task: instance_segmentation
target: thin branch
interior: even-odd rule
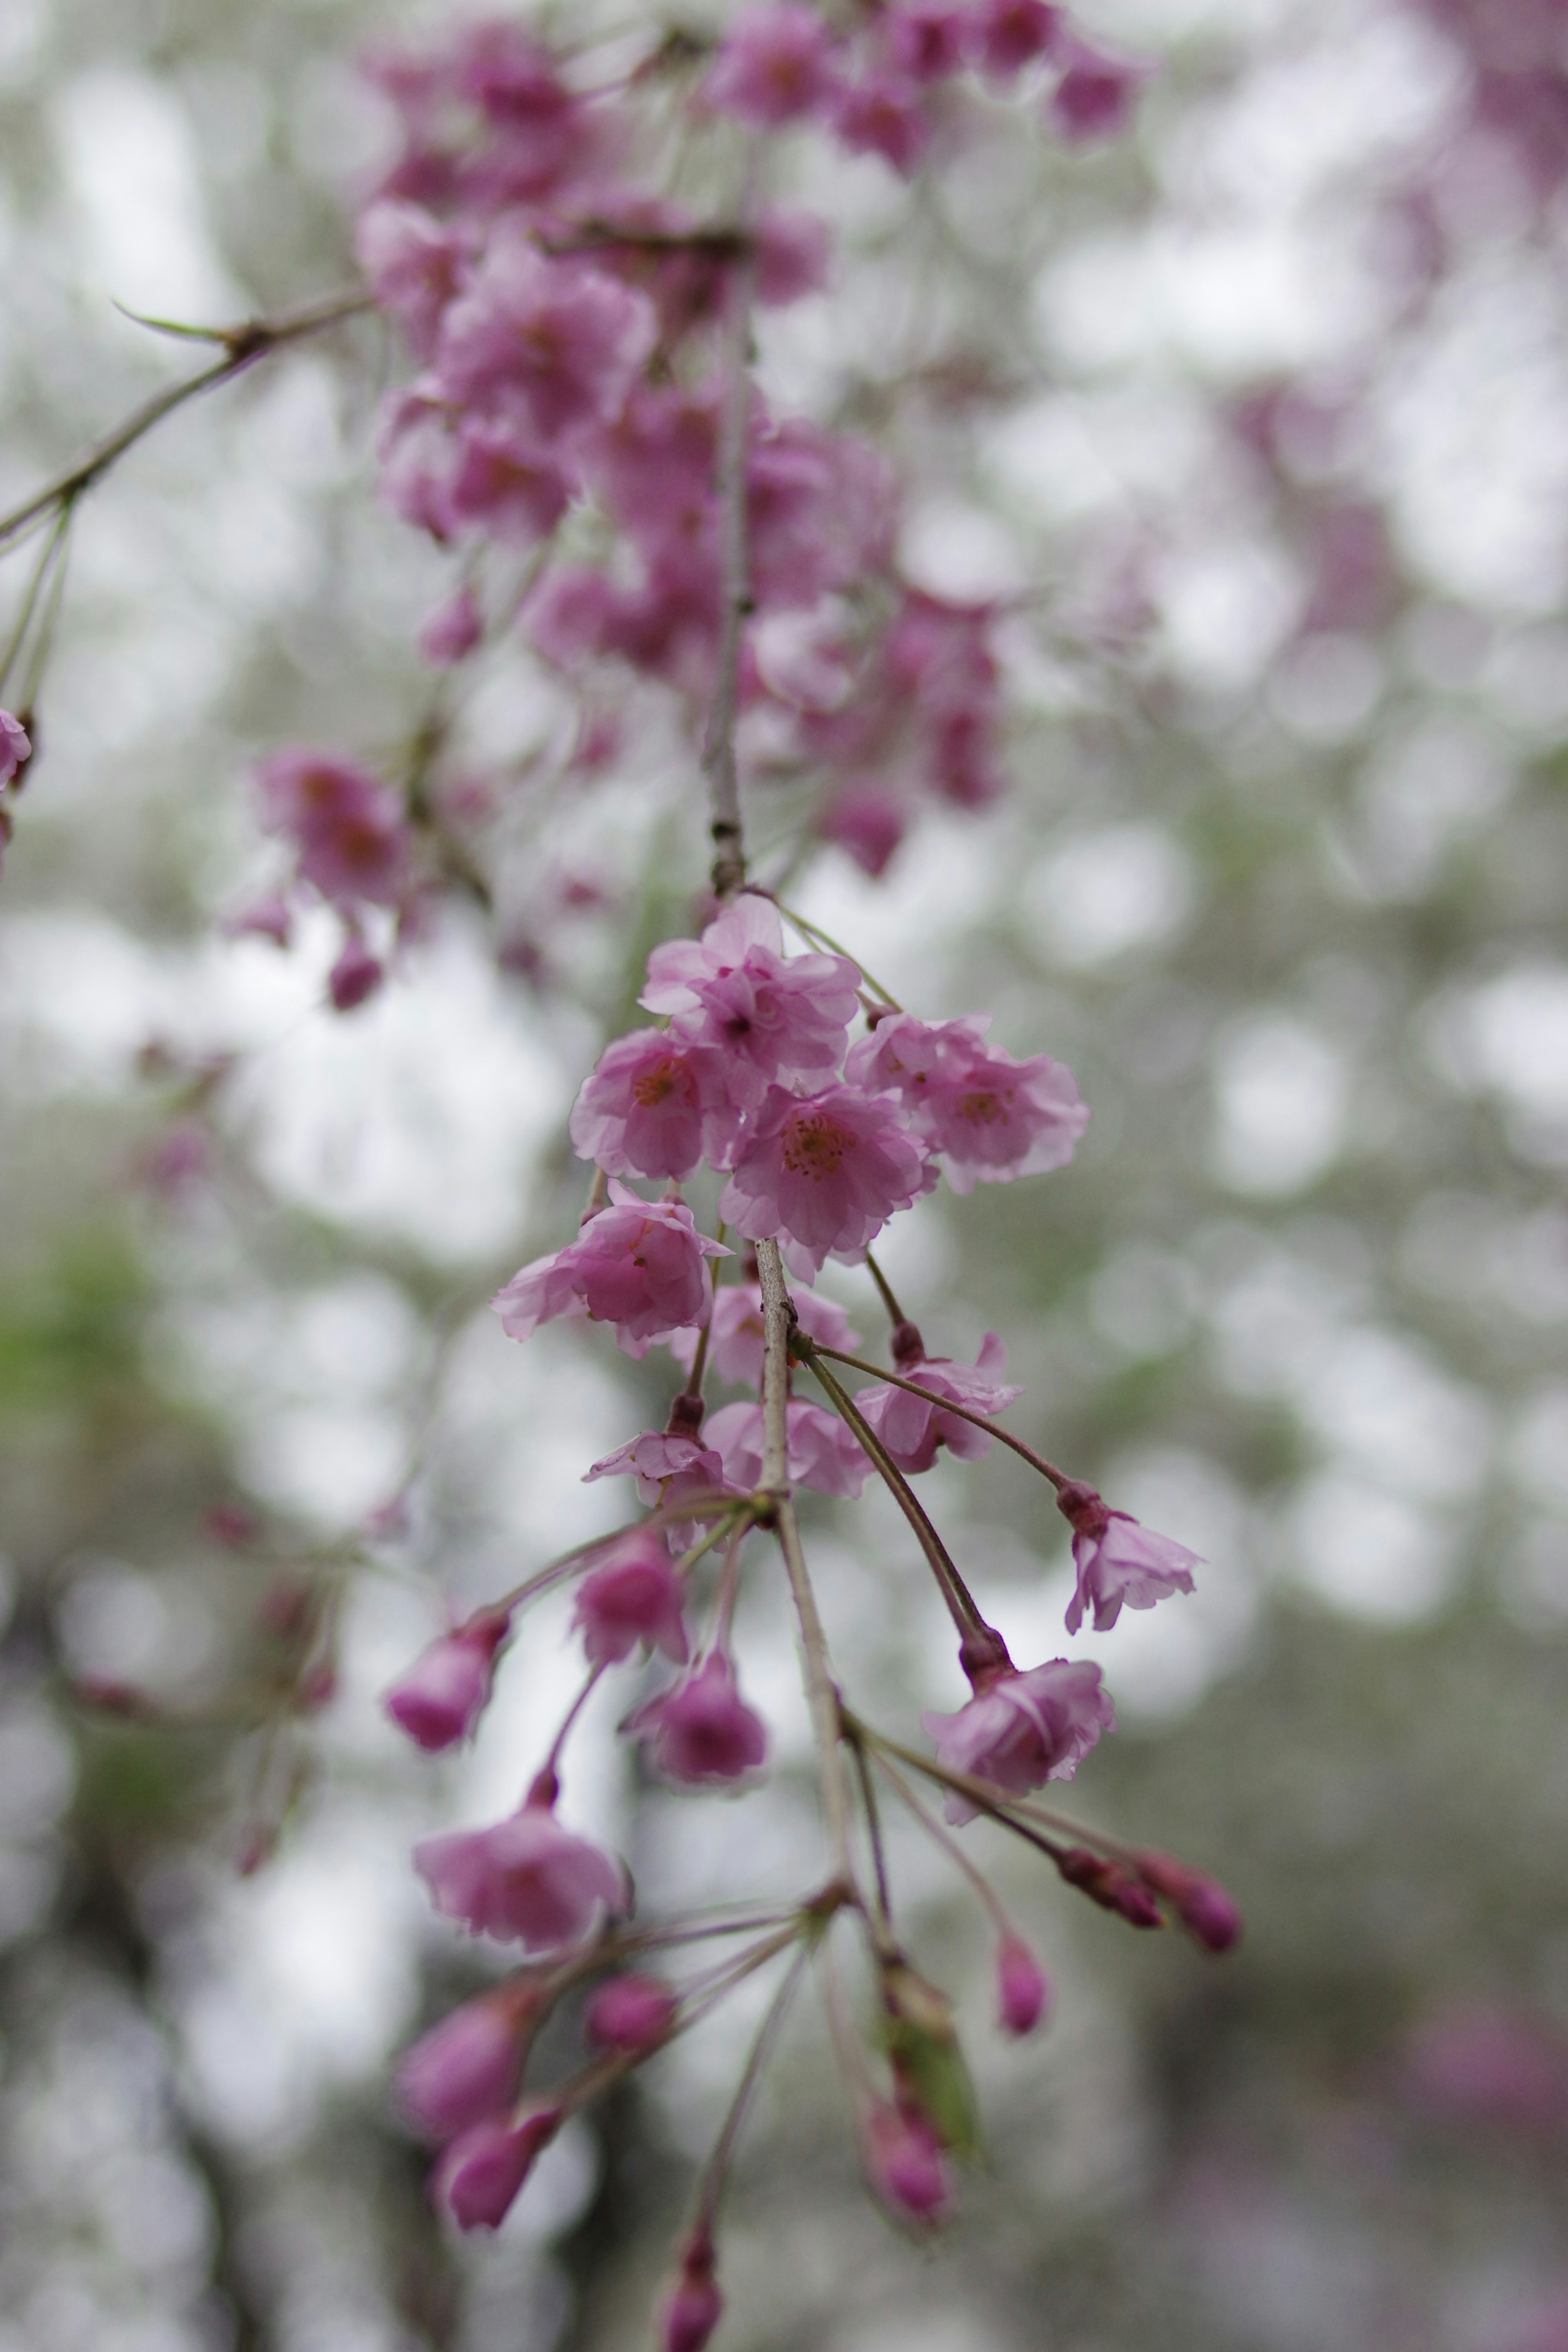
[[[747,448],[751,404],[750,358],[755,264],[749,236],[731,278],[726,394],[720,431],[718,483],[722,583],[722,614],[714,691],[702,752],[702,768],[709,782],[714,854],[711,880],[715,896],[724,903],[745,883],[745,865],[734,738],[743,627],[752,606],[750,584],[747,516]],[[741,215],[748,224],[752,208],[749,192]]]
[[[837,940],[783,902],[773,891],[764,894],[773,898],[780,914],[811,944],[818,945],[853,963],[872,992],[881,1000],[885,1009],[900,1013],[903,1008],[887,989],[868,972],[859,960]]]
[[[0,520],[0,551],[9,546],[30,524],[51,510],[69,509],[124,454],[167,416],[192,399],[241,373],[260,358],[285,344],[325,330],[374,307],[368,292],[325,299],[279,317],[257,319],[211,332],[211,339],[222,344],[222,355],[202,369],[153,394],[86,453],[75,465]]]
[[[737,2134],[814,1946],[803,1943],[766,2011],[759,2028],[732,2100],[714,2146],[703,2168],[696,2204],[696,2228],[710,2227],[725,2181]]]
[[[865,1264],[871,1276],[884,1307],[896,1331],[910,1321],[869,1248],[865,1252]]]

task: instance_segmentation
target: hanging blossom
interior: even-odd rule
[[[1005,1369],[1006,1349],[996,1333],[985,1334],[973,1367],[925,1357],[919,1347],[895,1347],[900,1372],[932,1396],[915,1395],[908,1389],[884,1383],[859,1390],[855,1402],[900,1468],[908,1475],[931,1468],[941,1447],[963,1459],[979,1459],[994,1443],[989,1433],[970,1420],[941,1408],[943,1397],[984,1416],[998,1413],[1024,1392],[996,1377]]]
[[[641,1356],[651,1340],[700,1320],[708,1295],[703,1260],[730,1255],[721,1244],[697,1232],[690,1210],[679,1202],[646,1202],[625,1184],[611,1182],[608,1206],[590,1217],[577,1241],[525,1266],[500,1290],[492,1302],[510,1338],[524,1339],[543,1322],[575,1311],[616,1326],[617,1342],[629,1355]]]

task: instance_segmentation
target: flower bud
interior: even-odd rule
[[[528,2103],[518,2115],[499,2116],[479,2123],[452,2140],[432,2173],[431,2189],[434,2200],[463,2231],[498,2227],[515,2200],[539,2151],[554,2137],[566,2111],[556,2103]]]
[[[384,966],[359,938],[350,936],[328,976],[329,995],[335,1009],[344,1013],[358,1007],[380,987],[384,977]]]
[[[1137,1856],[1137,1868],[1147,1885],[1172,1904],[1183,1926],[1207,1949],[1217,1954],[1231,1949],[1242,1934],[1242,1916],[1231,1895],[1215,1880],[1163,1854],[1144,1851]]]
[[[646,1975],[627,1974],[610,1979],[598,1988],[588,2002],[584,2017],[584,2034],[589,2045],[645,2055],[667,2038],[677,2011],[678,1999],[668,1987]]]
[[[1004,2031],[1020,2037],[1031,2032],[1047,2011],[1052,1995],[1049,1980],[1023,1939],[1010,1934],[1003,1937],[996,1954],[998,2021]]]
[[[721,2317],[724,2301],[715,2280],[715,2252],[710,2231],[703,2226],[691,2232],[683,2252],[680,2270],[661,2311],[660,2352],[702,2352]]]
[[[1058,1857],[1058,1866],[1062,1878],[1083,1892],[1100,1906],[1117,1913],[1133,1926],[1142,1928],[1158,1928],[1164,1924],[1159,1906],[1149,1889],[1121,1863],[1101,1858],[1082,1848],[1070,1848]]]
[[[903,2113],[891,2104],[879,2104],[867,2117],[863,2134],[864,2157],[873,2188],[891,2210],[918,2222],[927,2225],[940,2219],[952,2199],[952,2182],[936,2135],[922,2118]]]
[[[419,2130],[434,2140],[446,2141],[507,2107],[516,2095],[529,2031],[547,1998],[542,1986],[524,1978],[459,2005],[401,2055],[396,2070],[397,2095],[404,2113]]]
[[[384,1696],[384,1706],[395,1723],[425,1751],[437,1752],[457,1744],[471,1731],[489,1696],[496,1653],[510,1629],[510,1613],[502,1609],[480,1609],[465,1624],[430,1644]]]

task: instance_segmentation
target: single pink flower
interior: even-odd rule
[[[682,1614],[683,1590],[662,1536],[651,1529],[637,1528],[621,1539],[578,1585],[574,1625],[582,1631],[589,1662],[600,1666],[623,1661],[641,1643],[648,1651],[658,1649],[675,1664],[685,1664],[689,1653]]]
[[[516,2116],[497,2116],[473,2126],[450,2142],[432,2174],[431,2190],[434,2200],[465,2232],[478,2228],[497,2229],[514,2201],[538,2154],[558,2132],[565,2112],[559,2104],[530,2101]]]
[[[0,709],[0,788],[11,783],[31,756],[32,747],[28,734],[18,719],[7,710]]]
[[[392,1718],[422,1749],[435,1753],[448,1748],[468,1736],[490,1696],[495,1655],[510,1629],[510,1613],[504,1609],[480,1609],[462,1625],[433,1642],[387,1692],[382,1703]]]
[[[964,68],[973,31],[973,13],[969,7],[951,5],[951,0],[897,0],[876,19],[878,37],[897,70],[915,84],[931,83],[952,76]]]
[[[774,423],[760,419],[752,433],[747,463],[748,538],[756,602],[766,612],[814,607],[828,593],[848,588],[885,566],[890,552],[896,517],[896,480],[882,455],[859,439],[830,432],[806,419],[790,418]]]
[[[697,1232],[689,1208],[676,1201],[644,1202],[625,1185],[612,1179],[609,1205],[590,1218],[575,1242],[521,1268],[491,1301],[510,1338],[525,1340],[542,1322],[561,1316],[580,1301],[590,1318],[615,1323],[618,1345],[639,1357],[652,1339],[701,1320],[710,1296],[703,1259],[730,1254],[723,1246]]]
[[[370,950],[356,931],[351,931],[328,975],[328,992],[334,1009],[340,1013],[352,1012],[379,990],[385,977],[384,963]]]
[[[654,311],[647,298],[579,258],[543,256],[522,226],[502,225],[494,234],[466,289],[444,314],[435,360],[435,374],[444,394],[464,406],[518,419],[544,449],[613,415],[652,350],[657,331]]]
[[[727,1485],[720,1454],[698,1438],[667,1431],[647,1431],[596,1463],[584,1475],[584,1484],[617,1475],[635,1475],[639,1499],[651,1507],[700,1493],[723,1492]]]
[[[399,903],[407,887],[410,845],[399,796],[357,763],[300,747],[287,747],[268,755],[256,770],[265,826],[289,836],[297,847],[300,877],[338,906],[366,902],[391,906]]]
[[[901,1470],[914,1474],[931,1468],[942,1445],[960,1459],[979,1458],[994,1442],[987,1433],[937,1405],[888,1383],[858,1391],[855,1402]],[[986,1333],[973,1368],[941,1358],[900,1360],[899,1369],[907,1378],[976,1412],[994,1416],[1017,1399],[1022,1390],[996,1377],[1005,1369],[1006,1348],[995,1333]]]
[[[791,1483],[834,1496],[858,1497],[873,1465],[850,1429],[836,1413],[807,1400],[790,1399],[786,1408],[787,1475]],[[741,1492],[755,1491],[761,1482],[764,1440],[762,1406],[753,1401],[727,1404],[710,1415],[705,1432],[710,1443],[719,1451],[728,1481]]]
[[[678,2011],[678,1998],[668,1986],[646,1975],[629,1973],[608,1979],[591,1997],[584,2013],[584,2037],[591,2046],[644,2054],[658,2046],[668,2036]]]
[[[1101,1633],[1114,1626],[1123,1605],[1142,1610],[1172,1594],[1194,1591],[1193,1567],[1202,1564],[1201,1557],[1168,1538],[1144,1528],[1128,1514],[1110,1509],[1093,1488],[1073,1481],[1058,1491],[1058,1505],[1073,1528],[1072,1549],[1079,1579],[1066,1614],[1067,1630],[1076,1633],[1088,1609],[1092,1607],[1094,1629]]]
[[[782,1236],[792,1265],[818,1270],[828,1255],[853,1259],[880,1232],[889,1217],[930,1188],[924,1146],[916,1139],[892,1096],[867,1094],[855,1086],[833,1085],[802,1099],[774,1086],[753,1115],[720,1202],[720,1216],[746,1237]]]
[[[851,1047],[845,1069],[851,1083],[896,1094],[918,1132],[942,1159],[943,1171],[952,1190],[966,1194],[976,1181],[1004,1181],[1059,1167],[1070,1160],[1089,1118],[1069,1071],[1043,1054],[1020,1061],[984,1040],[987,1016],[968,1016],[929,1025],[902,1013],[879,1022],[872,1034]]]
[[[426,362],[434,354],[441,316],[457,293],[479,243],[468,223],[443,223],[416,204],[384,201],[373,205],[360,218],[355,237],[356,254],[378,306],[397,320],[416,360]]]
[[[423,1842],[414,1850],[415,1866],[426,1882],[438,1912],[465,1923],[473,1932],[521,1942],[530,1951],[552,1952],[583,1941],[602,1916],[625,1911],[630,1897],[625,1869],[604,1852],[562,1827],[548,1805],[531,1802],[504,1821],[482,1831],[447,1833]]]
[[[796,0],[762,0],[740,11],[731,21],[701,89],[706,104],[755,128],[772,128],[819,110],[831,92],[835,82],[834,36],[819,11]]]
[[[996,1950],[996,1969],[998,2021],[1005,2032],[1019,2037],[1031,2033],[1048,2010],[1052,1990],[1047,1978],[1027,1946],[1016,1935],[1005,1935]]]
[[[949,1769],[988,1780],[1014,1794],[1023,1795],[1052,1780],[1071,1780],[1079,1763],[1104,1732],[1114,1729],[1114,1713],[1109,1695],[1102,1689],[1100,1668],[1090,1662],[1057,1659],[1023,1673],[1009,1669],[995,1674],[970,1702],[952,1714],[924,1713],[921,1721],[935,1743],[938,1760]],[[972,1819],[976,1808],[954,1792],[949,1792],[946,1809],[951,1821]]]
[[[671,940],[655,949],[647,961],[647,984],[639,1001],[647,1011],[670,1016],[675,1033],[723,1054],[726,1088],[732,1101],[757,1103],[775,1076],[813,1077],[837,1068],[858,1001],[858,971],[847,959],[829,955],[784,956],[780,917],[771,903],[748,891],[705,929],[700,941]]]
[[[1149,68],[1092,47],[1069,31],[1059,38],[1054,53],[1064,69],[1049,100],[1048,114],[1052,127],[1071,142],[1081,143],[1115,138],[1128,127],[1141,88],[1149,76]]]
[[[530,2025],[544,1997],[538,1987],[523,1979],[479,1995],[451,2011],[401,2055],[395,2069],[396,2098],[405,2115],[426,2137],[442,2142],[509,2106],[517,2095]]]
[[[936,2135],[921,2116],[904,2113],[891,2104],[879,2102],[865,2117],[862,2135],[864,2156],[872,2188],[893,2211],[921,2225],[939,2221],[950,2203],[952,2192],[951,2177]]]
[[[1135,1856],[1138,1872],[1148,1886],[1173,1905],[1180,1920],[1195,1939],[1215,1954],[1232,1949],[1242,1935],[1242,1916],[1234,1900],[1217,1881],[1166,1855],[1145,1850]]]
[[[978,61],[995,79],[1009,79],[1036,59],[1052,54],[1062,29],[1062,10],[1047,0],[981,0],[974,17],[973,41]]]
[[[678,2276],[662,2304],[660,2315],[660,2352],[703,2352],[722,2313],[723,2299],[715,2279],[715,2252],[710,2229],[700,2225],[691,2231],[683,2247]]]
[[[756,1388],[761,1383],[764,1341],[761,1288],[755,1282],[721,1286],[714,1295],[708,1358],[709,1366],[718,1378]],[[801,1285],[792,1295],[799,1328],[806,1336],[828,1347],[849,1351],[859,1340],[842,1307],[810,1288]],[[694,1330],[677,1332],[670,1343],[672,1353],[689,1370],[694,1362],[699,1334]]]
[[[831,126],[840,142],[852,152],[877,152],[902,176],[909,177],[916,171],[931,141],[931,121],[921,96],[903,76],[886,68],[872,68],[838,94],[831,109]]]
[[[669,1690],[645,1704],[628,1718],[624,1729],[649,1744],[657,1768],[668,1780],[679,1784],[701,1785],[739,1779],[762,1764],[767,1750],[767,1734],[762,1720],[740,1697],[732,1663],[720,1651],[712,1651]]]
[[[679,1181],[690,1175],[704,1159],[718,1166],[731,1153],[739,1130],[739,1112],[726,1094],[724,1057],[718,1050],[662,1029],[643,1029],[616,1039],[605,1047],[579,1095],[571,1115],[570,1132],[576,1151],[611,1174]]]

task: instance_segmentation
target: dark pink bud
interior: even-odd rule
[[[358,938],[350,937],[331,970],[327,982],[333,1007],[342,1013],[356,1008],[379,988],[384,976],[381,962]]]
[[[628,1973],[610,1979],[598,1988],[587,2005],[584,2019],[584,2038],[593,2046],[644,2054],[654,2049],[667,2037],[678,2010],[677,1997],[667,1986],[649,1977]]]
[[[495,1654],[510,1630],[510,1613],[501,1608],[478,1611],[463,1626],[432,1643],[384,1696],[384,1706],[395,1723],[424,1750],[436,1753],[456,1744],[470,1732],[490,1695]]]
[[[1172,1858],[1153,1852],[1142,1852],[1136,1857],[1139,1873],[1149,1887],[1172,1904],[1179,1919],[1195,1939],[1215,1954],[1226,1952],[1240,1939],[1243,1923],[1237,1906],[1218,1882],[1183,1864]]]
[[[432,2139],[443,2142],[507,2108],[517,2094],[529,2023],[545,1999],[540,1987],[523,1979],[461,2004],[402,2054],[395,2073],[399,2103],[411,2124]]]
[[[260,1532],[260,1523],[254,1514],[236,1503],[221,1503],[212,1507],[205,1515],[205,1523],[207,1532],[217,1541],[232,1548],[241,1548],[254,1541]]]
[[[660,2352],[702,2352],[721,2317],[724,2302],[715,2280],[715,2252],[710,2234],[705,2227],[692,2231],[684,2249],[680,2270],[661,2311]]]
[[[1011,1933],[1002,1939],[996,1955],[998,2020],[1004,2030],[1019,2037],[1030,2033],[1047,2011],[1051,1997],[1050,1982],[1026,1945]]]
[[[939,2220],[952,2199],[952,2181],[935,2135],[921,2118],[906,2115],[891,2105],[878,2105],[867,2118],[863,2134],[864,2156],[873,2187],[888,2206],[923,2225]]]
[[[1121,1864],[1100,1857],[1081,1847],[1065,1850],[1057,1859],[1061,1878],[1086,1894],[1096,1905],[1119,1914],[1131,1924],[1141,1928],[1157,1928],[1165,1924],[1158,1904],[1147,1887]]]
[[[491,2118],[466,2130],[447,2147],[431,2176],[432,2198],[465,2231],[498,2227],[517,2196],[538,2153],[554,2137],[565,2110],[552,2103],[528,2103],[517,2116]]]

